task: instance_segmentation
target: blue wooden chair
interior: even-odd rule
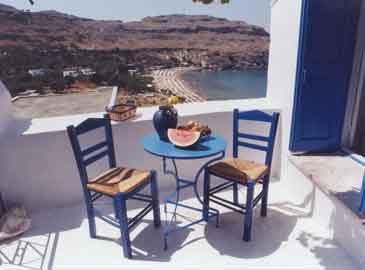
[[[271,115],[257,110],[240,112],[235,108],[233,115],[233,158],[226,159],[212,165],[205,169],[204,184],[204,202],[203,215],[207,217],[210,201],[245,215],[243,240],[247,241],[251,241],[251,234],[253,209],[261,200],[261,216],[266,216],[267,212],[268,194],[269,188],[270,170],[279,116],[278,112]],[[270,124],[269,135],[265,136],[242,133],[239,130],[239,124],[240,120],[246,120],[260,122],[266,122]],[[238,158],[238,147],[245,147],[265,152],[265,163],[261,164],[253,161],[243,160]],[[238,196],[238,186],[243,186],[247,187],[246,204],[240,204]],[[216,195],[218,192],[233,188],[233,202]],[[213,175],[227,181],[214,187],[210,187],[210,176]],[[257,184],[262,185],[262,190],[254,199],[254,189]],[[252,143],[259,140],[261,144]]]
[[[101,215],[100,218],[109,223],[116,226],[120,229],[124,256],[128,258],[132,258],[132,253],[129,235],[130,229],[134,226],[148,213],[153,210],[154,223],[155,227],[160,226],[160,214],[156,173],[155,171],[150,171],[131,169],[124,167],[117,167],[116,162],[112,131],[110,119],[90,119],[86,120],[77,126],[71,126],[67,127],[69,137],[78,168],[86,205],[90,234],[90,238],[96,238],[95,213],[94,202],[104,196],[112,198],[115,212],[115,219],[109,219]],[[79,136],[100,128],[104,128],[105,132],[105,141],[82,150],[80,143]],[[87,167],[97,161],[108,156],[109,165],[109,169],[94,179],[89,179],[87,171]],[[126,201],[129,199],[139,200],[147,203],[147,206],[134,217],[128,220],[127,214]],[[140,191],[149,185],[150,187],[151,195],[141,194]]]

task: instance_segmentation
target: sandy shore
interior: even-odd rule
[[[185,98],[186,102],[196,102],[205,101],[206,99],[197,94],[181,77],[183,73],[194,69],[192,68],[179,67],[177,68],[157,70],[152,72],[151,75],[154,79],[155,88],[159,90],[162,89],[167,89],[171,91],[175,95]]]

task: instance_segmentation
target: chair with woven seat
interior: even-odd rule
[[[112,131],[110,119],[105,118],[103,119],[89,118],[77,126],[68,126],[67,130],[78,168],[86,205],[89,226],[90,238],[96,238],[96,227],[95,223],[96,209],[94,207],[94,202],[104,196],[112,198],[116,218],[111,220],[105,217],[100,216],[103,220],[116,226],[120,229],[124,256],[128,258],[132,258],[132,252],[129,234],[130,229],[134,226],[147,214],[153,210],[154,227],[159,227],[161,222],[158,195],[156,172],[152,171],[133,169],[122,167],[117,167],[116,162]],[[105,141],[99,143],[82,150],[80,142],[79,136],[93,131],[97,129],[104,129],[105,133]],[[87,171],[88,166],[105,157],[108,158],[109,169],[94,179],[89,179]],[[135,216],[128,221],[126,203],[128,199],[138,200],[148,204]],[[148,185],[150,188],[150,195],[141,193]]]
[[[268,114],[257,110],[241,112],[235,108],[233,115],[233,158],[223,160],[212,165],[205,169],[204,178],[204,203],[203,214],[206,218],[208,214],[210,201],[239,213],[245,215],[244,226],[243,240],[250,241],[251,237],[253,209],[261,200],[261,216],[265,217],[267,214],[267,209],[268,197],[270,174],[274,145],[279,117],[279,113]],[[241,120],[246,120],[252,122],[260,122],[269,124],[269,132],[268,136],[255,135],[240,132],[239,124]],[[238,158],[238,154],[239,147],[244,147],[255,150],[265,152],[265,163],[260,163]],[[242,205],[239,201],[238,194],[239,185],[247,188],[246,199],[246,203]],[[221,197],[217,193],[233,188],[233,200],[231,201]],[[224,182],[211,188],[211,175],[212,175],[224,180]],[[254,189],[257,184],[262,185],[262,191],[254,198]],[[253,143],[258,140],[261,143]]]

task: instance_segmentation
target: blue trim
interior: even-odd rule
[[[105,132],[106,140],[108,144],[109,154],[108,156],[109,160],[109,167],[112,168],[116,167],[116,163],[115,152],[112,128],[111,124],[111,120],[110,119],[108,114],[104,115],[104,119],[106,119],[107,120],[105,128]]]
[[[238,149],[239,143],[238,138],[244,138],[253,139],[248,134],[240,133],[239,130],[239,123],[240,113],[238,109],[234,109],[233,116],[233,158],[238,158]],[[237,204],[239,200],[238,189],[238,184],[234,182],[233,187],[233,201]],[[209,203],[209,194],[210,192],[208,188],[208,190],[208,205]]]
[[[130,242],[129,233],[127,212],[126,203],[126,198],[124,193],[118,193],[113,199],[113,201],[116,213],[118,217],[121,236],[124,257],[131,259],[132,257],[131,243]]]
[[[237,135],[239,138],[243,138],[253,140],[257,140],[267,142],[269,142],[269,137],[262,136],[249,134],[243,133],[239,133],[239,131]]]
[[[365,161],[356,156],[353,152],[347,149],[342,149],[342,151],[346,154],[348,154],[351,159],[357,163],[364,167],[364,173],[363,175],[361,187],[359,204],[358,209],[358,213],[360,214],[364,214],[365,208]]]
[[[240,203],[239,202],[238,189],[238,183],[233,183],[233,202],[236,204]]]
[[[265,160],[265,165],[266,165],[270,168],[271,166],[274,148],[274,146],[276,138],[278,124],[279,118],[279,113],[274,113],[273,116],[271,124],[269,137],[268,146],[268,151]]]
[[[204,187],[203,194],[203,219],[206,221],[210,220],[209,219],[209,198],[210,180],[210,175],[207,169],[208,168],[205,168],[204,173],[204,178],[203,189]]]
[[[362,181],[362,184],[360,194],[360,201],[358,211],[361,214],[363,214],[365,209],[365,173],[364,173]]]
[[[269,175],[266,175],[263,180],[262,197],[261,211],[261,215],[262,217],[266,217],[267,215],[268,201],[269,183],[269,179],[270,181]],[[254,204],[255,206],[255,203]]]
[[[77,126],[76,125],[75,130],[77,135],[81,135],[90,131],[100,128],[105,127],[106,123],[108,120],[100,118],[89,118],[87,119]]]
[[[356,157],[359,156],[350,150],[345,148],[341,149],[341,150],[344,154],[348,154],[351,159],[357,163],[365,167],[365,157],[361,156],[363,158]]]
[[[246,241],[251,241],[252,229],[253,210],[253,206],[254,192],[255,182],[251,181],[250,180],[247,184],[246,212],[244,218],[244,229],[243,240]]]
[[[238,143],[239,125],[239,111],[238,109],[234,109],[233,116],[233,157],[236,158],[238,157]]]
[[[303,72],[302,74],[304,59],[304,55],[306,43],[307,21],[308,17],[309,7],[308,0],[302,0],[302,6],[300,22],[300,28],[298,45],[297,60],[296,78],[295,82],[294,101],[292,111],[291,127],[290,138],[289,150],[292,150],[294,148],[295,134],[295,112],[298,106],[298,100],[300,100],[301,93],[300,89],[303,81]]]
[[[341,149],[341,142],[349,83],[356,35],[358,14],[360,1],[351,2],[342,0],[340,5],[336,8],[336,4],[329,1],[319,4],[322,1],[310,0],[303,0],[302,5],[300,22],[296,72],[294,98],[292,111],[289,150],[293,152],[334,152]],[[319,32],[321,27],[326,39],[326,33],[334,37],[335,33],[328,32],[324,25],[320,25],[322,20],[334,26],[338,22],[338,30],[339,48],[325,53],[327,57],[322,61],[323,67],[317,60],[327,48],[319,46],[320,42]],[[314,100],[321,100],[328,105],[324,107]],[[333,58],[339,59],[333,63]],[[332,16],[335,12],[337,16]],[[342,55],[338,55],[340,50]],[[330,110],[326,110],[329,105]],[[333,68],[333,72],[329,71]]]
[[[158,189],[157,176],[157,172],[153,170],[152,172],[151,170],[151,191],[152,197],[153,213],[154,223],[155,227],[159,227],[161,223],[160,214],[160,209],[159,200]]]
[[[256,121],[272,123],[272,118],[270,115],[259,110],[252,110],[250,111],[243,111],[239,112],[239,119],[244,119],[250,121]]]

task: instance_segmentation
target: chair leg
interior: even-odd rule
[[[247,184],[247,190],[246,209],[246,213],[244,219],[244,229],[243,240],[249,242],[247,241],[251,241],[252,229],[253,209],[254,190],[255,182],[251,181],[250,180]]]
[[[114,214],[116,221],[118,221],[119,223],[120,217],[119,212],[120,214],[120,207],[119,209],[117,202],[116,204],[114,199],[113,198],[114,213]]]
[[[238,183],[234,183],[233,186],[233,201],[236,205],[237,204],[239,203],[238,190]]]
[[[131,243],[130,242],[128,224],[127,212],[126,203],[126,197],[124,193],[118,193],[113,199],[114,206],[116,210],[117,214],[115,215],[119,217],[119,223],[121,235],[124,257],[131,259],[132,257]]]
[[[88,219],[89,229],[90,238],[96,238],[96,229],[95,216],[93,204],[90,193],[87,191],[86,190],[85,199],[86,207]]]
[[[153,208],[153,211],[154,225],[156,228],[160,226],[161,224],[160,212],[159,197],[158,193],[157,176],[156,171],[151,171],[151,192]]]
[[[203,204],[203,219],[206,221],[210,220],[209,219],[209,201],[210,183],[210,174],[207,168],[204,171],[204,185]]]
[[[269,186],[269,175],[268,175],[264,177],[263,182],[263,191],[262,189],[263,195],[261,205],[261,215],[262,217],[266,217],[267,215],[268,198]]]

